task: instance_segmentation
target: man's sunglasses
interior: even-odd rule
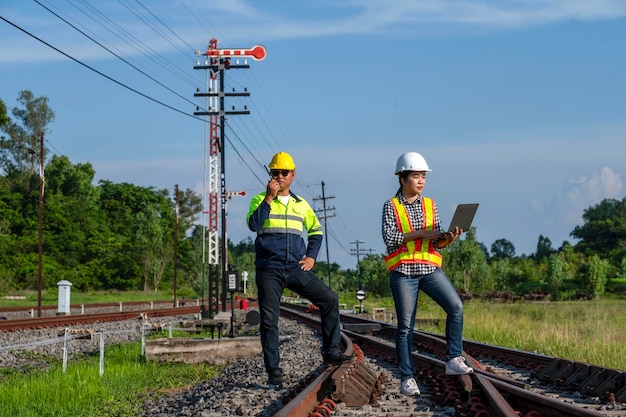
[[[270,173],[272,177],[277,177],[282,174],[283,177],[287,177],[292,171],[288,170],[271,170]]]

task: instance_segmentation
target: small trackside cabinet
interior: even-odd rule
[[[70,314],[70,294],[72,283],[66,280],[62,280],[57,283],[58,289],[58,308],[57,315]]]

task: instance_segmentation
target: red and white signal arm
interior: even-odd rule
[[[244,49],[207,49],[202,55],[210,57],[250,57],[257,61],[263,60],[266,56],[266,50],[264,46],[260,45],[253,46],[255,47]]]

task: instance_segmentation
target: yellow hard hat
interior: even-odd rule
[[[269,165],[269,169],[272,170],[276,169],[279,170],[295,170],[296,168],[292,157],[287,153],[282,151],[274,155]]]

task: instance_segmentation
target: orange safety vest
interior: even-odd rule
[[[442,258],[441,254],[437,252],[432,239],[418,239],[409,241],[401,245],[397,250],[385,257],[386,266],[389,271],[393,270],[401,264],[429,264],[440,268],[442,264]],[[415,230],[412,225],[406,207],[400,201],[398,197],[391,198],[399,230],[405,234]],[[433,199],[427,198],[422,198],[422,207],[423,217],[422,230],[434,230],[435,224],[434,225],[435,216]]]

